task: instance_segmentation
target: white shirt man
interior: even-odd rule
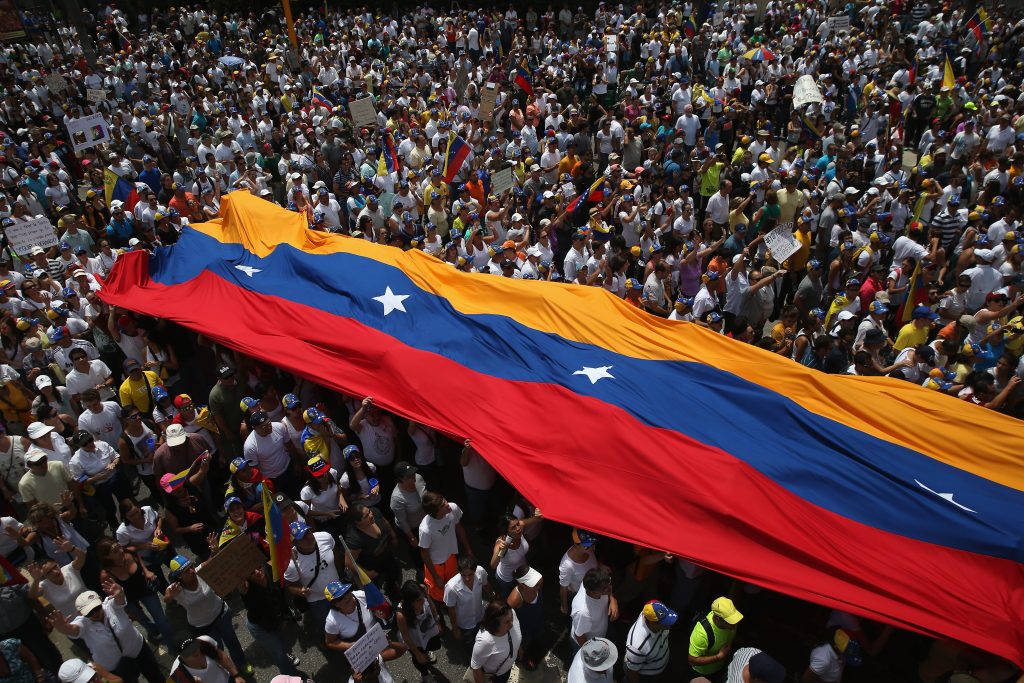
[[[79,428],[87,431],[96,439],[107,443],[115,448],[122,431],[121,418],[121,407],[113,401],[101,401],[99,412],[94,412],[90,409],[86,409],[79,417]]]
[[[418,532],[420,549],[428,549],[432,564],[443,564],[450,556],[458,554],[458,538],[456,532],[456,528],[462,517],[463,513],[459,506],[454,503],[449,503],[451,511],[439,519],[430,515],[426,516],[420,524]]]
[[[291,463],[291,459],[287,444],[291,444],[288,431],[283,422],[271,422],[269,433],[263,434],[266,428],[256,427],[248,434],[242,450],[246,459],[258,463],[259,468],[264,475],[270,478],[275,478],[285,474]]]
[[[454,620],[459,629],[472,631],[477,627],[482,619],[484,610],[483,589],[488,583],[488,573],[482,566],[477,566],[470,580],[472,585],[468,585],[462,574],[458,573],[446,582],[444,589],[444,604],[454,611],[455,616]]]

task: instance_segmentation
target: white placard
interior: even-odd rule
[[[359,99],[349,101],[350,111],[354,126],[375,126],[377,122],[377,116],[371,96]]]
[[[715,12],[712,16],[712,25],[716,27],[722,25],[724,22],[724,12]]]
[[[11,248],[20,256],[28,256],[34,246],[38,246],[45,249],[58,245],[58,235],[47,217],[41,217],[25,222],[18,222],[4,229]]]
[[[793,234],[793,223],[785,223],[778,226],[770,232],[765,235],[764,241],[774,260],[781,265],[787,259],[799,250],[801,246],[799,242]]]
[[[483,120],[490,118],[496,104],[497,95],[496,84],[490,81],[480,93],[480,105],[478,119]]]
[[[793,93],[793,108],[799,109],[810,103],[823,103],[823,96],[813,76],[809,75],[803,75],[795,82]]]
[[[500,197],[505,192],[513,188],[513,176],[511,167],[499,171],[493,174],[491,180],[491,184],[492,194]]]
[[[102,114],[97,113],[92,115],[70,120],[66,125],[73,144],[73,149],[76,153],[100,144],[108,143],[110,140],[109,125]]]
[[[87,89],[86,97],[87,101],[95,103],[99,103],[103,102],[106,98],[106,94],[104,90],[100,89]]]
[[[849,31],[851,24],[849,15],[839,15],[828,18],[828,24],[831,30],[836,32]]]
[[[606,52],[612,53],[617,51],[618,43],[618,37],[615,35],[605,35],[605,46]]]
[[[576,195],[576,189],[573,183],[567,182],[561,186],[560,191],[564,199],[570,199]]]
[[[388,640],[379,623],[375,623],[372,627],[350,647],[344,653],[354,672],[364,672],[388,645]]]

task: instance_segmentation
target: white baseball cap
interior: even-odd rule
[[[171,424],[165,429],[166,442],[168,446],[175,446],[183,444],[187,439],[187,434],[183,426],[179,424]]]
[[[58,673],[58,679],[63,683],[86,683],[94,679],[96,671],[90,667],[87,663],[80,659],[69,659],[60,666]]]

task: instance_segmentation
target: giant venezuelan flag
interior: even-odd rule
[[[121,256],[99,295],[113,304],[176,321],[237,349],[354,396],[372,395],[380,406],[453,435],[468,436],[498,471],[555,520],[678,554],[707,567],[779,591],[938,636],[953,637],[1024,664],[1024,582],[1022,425],[1019,421],[907,383],[885,378],[829,376],[693,325],[651,317],[598,288],[498,278],[458,271],[425,254],[308,230],[304,218],[238,191],[222,202],[222,218],[186,229],[175,246]]]

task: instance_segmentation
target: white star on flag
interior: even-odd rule
[[[383,312],[384,316],[388,315],[393,311],[398,310],[402,312],[406,312],[403,301],[412,295],[399,295],[394,293],[390,287],[387,287],[384,294],[377,297],[373,297],[374,300],[380,302],[383,306]]]
[[[614,376],[607,372],[614,366],[587,367],[585,366],[580,370],[575,371],[572,375],[584,375],[591,381],[592,385],[597,383],[598,380],[606,378],[614,379]]]
[[[245,273],[248,277],[252,278],[255,273],[263,272],[260,269],[249,266],[241,265],[236,265],[235,268]]]

